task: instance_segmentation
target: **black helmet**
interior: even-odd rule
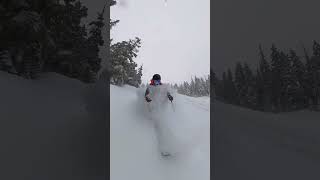
[[[161,76],[158,74],[154,74],[152,79],[155,80],[161,80]]]

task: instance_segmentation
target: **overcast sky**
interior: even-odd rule
[[[138,36],[142,39],[142,47],[137,60],[139,64],[144,64],[144,80],[148,80],[151,75],[157,71],[161,73],[165,80],[171,81],[171,78],[178,81],[189,79],[190,74],[206,74],[208,70],[209,60],[210,55],[209,48],[209,36],[212,40],[211,45],[211,55],[212,61],[210,65],[219,75],[229,67],[233,68],[236,61],[240,60],[245,61],[253,66],[257,64],[258,59],[257,52],[258,44],[261,43],[265,51],[269,51],[272,43],[284,50],[288,50],[288,48],[295,48],[301,56],[301,49],[300,42],[303,42],[311,54],[312,40],[320,40],[320,21],[318,20],[320,16],[320,0],[218,0],[184,0],[168,0],[168,6],[164,4],[165,0],[130,0],[122,6],[112,7],[110,16],[122,20],[112,32],[112,36],[119,40],[125,40]],[[103,5],[103,1],[82,0],[88,2],[89,14],[98,9]],[[211,25],[211,35],[209,34],[210,25],[209,21],[210,3],[212,8]],[[265,54],[269,57],[269,53]]]
[[[172,83],[176,82],[189,81],[193,75],[204,76],[209,73],[210,61],[210,0],[168,0],[166,5],[165,0],[121,0],[117,6],[111,7],[111,19],[119,19],[120,23],[111,31],[111,35],[115,41],[127,40],[131,38],[138,37],[142,39],[142,45],[136,61],[139,65],[143,65],[143,83],[149,82],[154,73],[158,73],[162,75],[162,81]]]
[[[290,48],[297,49],[301,56],[301,49],[300,42],[303,42],[311,54],[312,40],[320,40],[320,23],[319,19],[320,15],[320,0],[240,0],[212,0],[212,29],[211,33],[212,39],[212,48],[211,55],[213,59],[211,65],[215,71],[219,74],[229,67],[234,67],[235,61],[240,60],[248,62],[253,67],[257,64],[258,57],[257,50],[260,42],[265,50],[269,50],[273,41],[279,47],[286,51]],[[269,59],[269,51],[267,55]]]

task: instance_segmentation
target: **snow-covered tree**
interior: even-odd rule
[[[173,88],[177,89],[177,92],[188,96],[197,97],[206,96],[210,96],[210,76],[209,74],[207,78],[200,78],[196,76],[192,77],[190,83],[188,81],[184,81],[182,84],[178,85],[175,83],[173,86]]]
[[[97,75],[96,73],[100,68],[99,48],[103,43],[101,32],[104,26],[103,17],[105,6],[100,14],[98,12],[98,18],[89,24],[90,29],[80,22],[86,17],[88,8],[83,5],[80,0],[49,0],[45,1],[41,0],[30,1],[26,0],[20,0],[18,1],[1,1],[0,4],[1,19],[0,24],[0,50],[8,52],[14,72],[18,75],[33,79],[37,77],[43,72],[55,72],[87,82],[91,82],[95,80]],[[86,35],[89,30],[89,36]]]
[[[124,41],[116,43],[111,45],[110,49],[111,57],[111,83],[116,85],[120,85],[128,84],[137,87],[141,84],[142,69],[142,65],[138,70],[136,69],[137,65],[134,61],[134,57],[135,59],[137,56],[139,46],[140,48],[141,41],[137,36],[134,40]]]

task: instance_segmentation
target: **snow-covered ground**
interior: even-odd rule
[[[169,100],[158,112],[152,107],[152,113],[149,112],[147,105],[143,97],[144,89],[138,89],[130,86],[120,87],[111,85],[110,90],[110,126],[110,174],[111,180],[123,180],[127,179],[134,180],[210,180],[210,174],[210,102],[209,98],[195,98],[174,94],[173,108]],[[160,154],[160,148],[170,151],[174,156],[167,158],[163,158]]]
[[[106,117],[105,113],[107,108],[104,102],[103,95],[108,93],[106,87],[102,87],[99,83],[89,86],[77,80],[68,78],[54,73],[45,74],[38,80],[27,80],[4,72],[0,72],[0,140],[1,144],[0,153],[0,179],[45,179],[49,180],[66,179],[74,179],[78,180],[91,179],[105,179],[104,172],[104,158],[105,151],[104,147],[105,123]]]
[[[245,109],[215,101],[213,105],[213,122],[214,130],[213,134],[214,146],[212,147],[213,153],[213,178],[220,180],[243,179],[247,180],[302,180],[300,179],[316,180],[320,179],[320,112],[303,111],[277,114],[265,113]]]

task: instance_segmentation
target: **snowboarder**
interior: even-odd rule
[[[147,88],[145,94],[145,99],[147,102],[151,102],[152,100],[150,96],[149,97],[150,93],[150,86],[160,86],[162,85],[161,80],[161,76],[158,74],[154,74],[152,80],[151,78],[151,82]],[[168,91],[167,94],[168,99],[172,102],[173,101],[173,97],[172,96]]]

